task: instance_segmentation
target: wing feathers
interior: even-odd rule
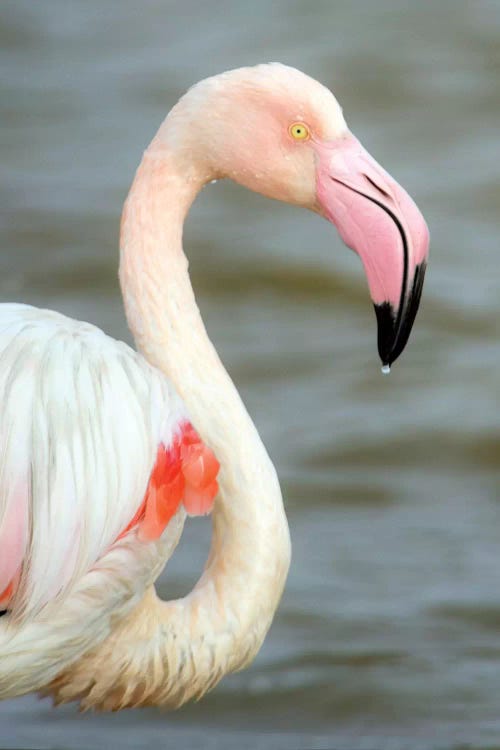
[[[160,442],[168,444],[179,424],[186,421],[185,408],[166,379],[123,343],[112,340],[93,326],[73,321],[55,313],[19,305],[0,305],[0,597],[23,561],[21,578],[9,606],[15,619],[31,618],[52,598],[65,596],[76,582],[106,552],[134,516],[145,494]]]

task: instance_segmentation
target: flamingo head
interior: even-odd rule
[[[235,70],[207,79],[194,86],[171,113],[173,119],[187,112],[196,122],[196,141],[190,140],[189,149],[204,166],[207,181],[216,177],[228,177],[253,190],[272,198],[303,206],[319,213],[335,225],[345,243],[359,254],[365,270],[378,324],[378,349],[383,365],[389,365],[401,354],[408,340],[420,300],[428,252],[429,238],[427,226],[418,208],[408,194],[370,155],[348,129],[341,108],[332,93],[321,84],[295,69],[276,63]]]

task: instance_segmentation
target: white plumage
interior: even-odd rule
[[[173,429],[186,417],[186,410],[167,379],[123,342],[115,341],[94,326],[70,319],[57,313],[15,304],[0,304],[0,550],[0,593],[9,583],[25,558],[29,563],[24,566],[17,590],[9,606],[12,622],[30,619],[49,601],[64,597],[110,546],[132,518],[144,496],[159,444],[170,445]]]

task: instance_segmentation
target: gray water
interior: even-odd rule
[[[73,707],[53,710],[48,702],[29,697],[0,704],[0,747],[53,748],[335,748],[339,750],[489,748],[500,746],[500,594],[499,413],[500,312],[499,241],[500,2],[425,2],[369,1],[169,2],[165,0],[3,1],[0,5],[1,159],[0,298],[43,305],[95,323],[117,337],[128,339],[117,282],[117,237],[121,205],[141,153],[167,111],[190,83],[225,69],[274,59],[293,65],[324,81],[339,97],[353,132],[416,199],[432,230],[432,256],[421,309],[409,347],[388,378],[381,376],[376,350],[375,322],[359,260],[344,248],[332,227],[318,218],[220,182],[202,192],[188,220],[185,239],[199,303],[211,335],[237,385],[276,464],[281,479],[293,542],[293,561],[285,595],[265,645],[252,667],[227,679],[203,701],[172,714],[143,710],[111,715],[79,715]],[[160,588],[163,597],[186,592],[200,573],[208,546],[209,524],[191,521]]]

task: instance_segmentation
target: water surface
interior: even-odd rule
[[[263,649],[250,670],[227,678],[209,697],[172,715],[148,709],[109,716],[78,715],[73,707],[56,710],[32,697],[0,704],[0,746],[58,748],[122,747],[233,748],[494,748],[500,744],[500,550],[498,370],[500,351],[499,232],[500,4],[486,0],[430,3],[279,0],[245,3],[144,0],[67,2],[2,2],[0,45],[2,179],[0,185],[0,298],[51,307],[97,324],[113,335],[128,339],[117,282],[117,237],[121,205],[142,151],[167,111],[189,84],[224,69],[273,59],[295,65],[330,85],[340,99],[351,127],[365,145],[419,202],[432,231],[432,257],[421,311],[409,347],[388,378],[380,376],[374,318],[358,258],[345,249],[333,229],[318,218],[221,183],[204,190],[188,219],[185,240],[198,299],[210,332],[261,433],[281,477],[293,542],[293,562],[283,601]],[[201,570],[208,546],[209,525],[192,521],[160,587],[164,597],[187,592]]]

